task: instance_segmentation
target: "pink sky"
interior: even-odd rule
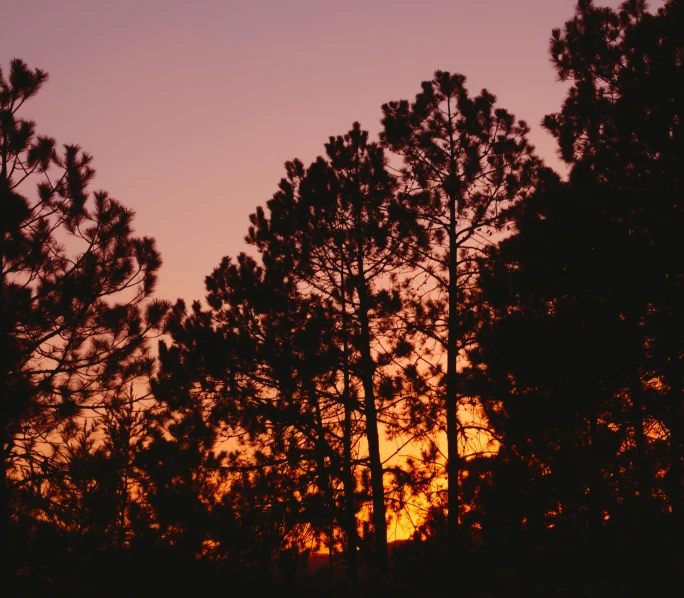
[[[552,27],[560,27],[573,13],[575,0],[364,0],[212,1],[136,0],[15,0],[2,6],[3,33],[0,37],[0,61],[4,70],[14,56],[51,73],[48,85],[24,110],[24,116],[37,120],[38,131],[62,142],[77,143],[94,155],[98,174],[92,189],[104,189],[137,212],[136,232],[156,238],[164,260],[157,296],[190,300],[204,297],[204,279],[224,256],[242,252],[249,214],[275,192],[285,161],[297,157],[308,163],[321,153],[328,136],[345,133],[356,119],[374,135],[378,134],[382,102],[413,97],[436,69],[464,73],[471,93],[487,87],[508,110],[532,125],[531,139],[547,162],[557,167],[554,141],[538,124],[545,114],[559,109],[565,90],[550,65],[547,48]],[[620,0],[603,0],[596,4],[618,7]]]

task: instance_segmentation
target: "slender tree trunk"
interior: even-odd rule
[[[460,462],[458,447],[458,376],[457,369],[459,322],[457,294],[458,285],[457,203],[459,199],[456,192],[458,181],[456,166],[456,150],[452,120],[451,100],[447,103],[449,123],[449,176],[447,194],[449,205],[448,240],[449,246],[448,277],[448,311],[446,394],[445,406],[446,412],[448,508],[447,530],[449,551],[455,556],[459,546],[459,513],[460,509],[459,492]]]
[[[359,281],[358,287],[359,307],[361,372],[364,395],[364,403],[366,414],[366,435],[368,443],[372,492],[374,537],[377,565],[381,573],[385,576],[389,571],[386,514],[384,498],[384,475],[380,452],[377,412],[375,397],[374,378],[375,366],[371,353],[371,340],[369,318],[369,300],[366,282],[363,276],[364,267],[363,258],[360,252],[357,261]]]
[[[347,577],[354,587],[358,580],[357,553],[356,506],[355,494],[356,488],[352,457],[353,406],[351,396],[351,379],[349,361],[348,319],[346,303],[345,273],[342,267],[341,272],[341,299],[343,346],[343,386],[344,414],[345,418],[343,436],[343,482],[345,498],[344,521],[345,532],[347,543]]]
[[[319,486],[323,492],[330,519],[329,524],[329,530],[330,540],[328,545],[329,551],[330,583],[333,584],[334,570],[334,538],[335,516],[335,504],[332,486],[333,486],[333,479],[331,468],[326,466],[325,459],[328,448],[325,441],[323,420],[319,398],[313,383],[308,391],[312,393],[316,419],[316,461],[319,474]]]
[[[458,394],[457,365],[458,343],[457,264],[456,223],[456,203],[454,199],[450,204],[449,245],[449,273],[448,298],[449,310],[448,319],[446,393],[445,405],[446,411],[447,457],[448,509],[447,527],[449,550],[456,552],[458,545],[459,517],[460,504],[459,499],[459,485],[460,463],[458,448]]]

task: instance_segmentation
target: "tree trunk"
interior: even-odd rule
[[[457,204],[460,198],[457,192],[460,182],[457,175],[456,149],[452,119],[451,98],[447,104],[449,123],[449,169],[448,188],[444,189],[447,195],[449,206],[448,237],[449,249],[448,274],[448,312],[446,394],[445,407],[446,411],[448,514],[447,524],[448,546],[452,555],[457,554],[459,546],[459,513],[460,509],[459,492],[460,462],[458,447],[458,435],[459,431],[458,418],[458,374],[457,369],[459,321],[457,293],[458,289],[458,281]]]
[[[361,370],[362,383],[364,391],[364,403],[366,414],[366,435],[368,443],[372,491],[374,539],[377,565],[382,575],[386,575],[389,571],[386,517],[385,513],[383,469],[380,453],[377,412],[374,388],[374,375],[375,365],[372,359],[371,350],[369,318],[368,292],[363,274],[363,260],[360,254],[357,261],[359,281],[358,287],[359,305]]]
[[[458,380],[457,375],[458,336],[457,271],[456,206],[456,198],[452,196],[449,202],[449,225],[448,304],[449,310],[448,319],[446,391],[445,405],[446,413],[447,456],[448,511],[447,528],[449,549],[455,554],[458,548],[459,514],[460,507],[459,496],[459,484],[460,462],[458,447]]]
[[[316,460],[319,473],[319,488],[323,491],[330,518],[329,525],[329,532],[330,536],[329,547],[330,582],[332,586],[334,576],[334,539],[335,517],[335,504],[333,492],[333,475],[330,467],[326,467],[325,458],[329,451],[325,440],[323,420],[318,396],[315,387],[312,386],[310,392],[312,392],[316,418]]]
[[[356,507],[355,494],[356,488],[352,457],[353,406],[351,402],[351,383],[350,378],[348,328],[344,269],[341,269],[341,294],[343,349],[343,385],[344,413],[345,418],[343,436],[343,482],[345,499],[344,518],[343,517],[347,544],[346,550],[347,564],[347,576],[352,586],[356,585],[358,580],[357,553]]]

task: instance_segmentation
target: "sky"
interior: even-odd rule
[[[136,234],[155,237],[164,262],[156,295],[166,300],[204,298],[204,280],[226,255],[234,256],[244,250],[249,214],[271,197],[284,173],[283,163],[296,157],[308,164],[321,154],[329,136],[346,133],[356,120],[375,137],[380,130],[381,104],[392,100],[412,99],[436,69],[465,74],[469,91],[475,95],[483,86],[498,97],[498,104],[531,124],[531,140],[547,163],[561,170],[553,139],[538,124],[545,114],[559,110],[566,91],[549,62],[548,45],[551,31],[573,16],[575,0],[223,0],[22,0],[3,3],[0,63],[5,70],[14,56],[48,72],[51,80],[23,111],[23,116],[37,121],[37,132],[55,137],[60,143],[76,143],[93,155],[97,176],[91,189],[104,189],[136,213]],[[617,7],[621,0],[602,0],[596,4]]]

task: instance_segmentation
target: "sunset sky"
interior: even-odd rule
[[[572,16],[575,0],[421,0],[198,1],[146,0],[23,0],[3,4],[0,58],[4,70],[14,56],[49,72],[51,80],[22,114],[36,120],[38,131],[62,142],[77,143],[94,155],[98,174],[92,189],[104,189],[137,212],[136,232],[155,237],[164,260],[157,296],[168,299],[204,297],[203,281],[224,255],[235,255],[243,249],[249,213],[269,199],[283,173],[283,162],[298,156],[307,164],[322,152],[327,136],[345,133],[355,119],[376,136],[383,102],[413,97],[436,69],[464,73],[471,93],[486,87],[497,96],[500,105],[531,124],[531,140],[548,163],[559,167],[553,139],[538,125],[544,114],[558,110],[566,91],[550,65],[547,48],[551,31]],[[602,1],[597,3],[617,7],[620,0]]]

